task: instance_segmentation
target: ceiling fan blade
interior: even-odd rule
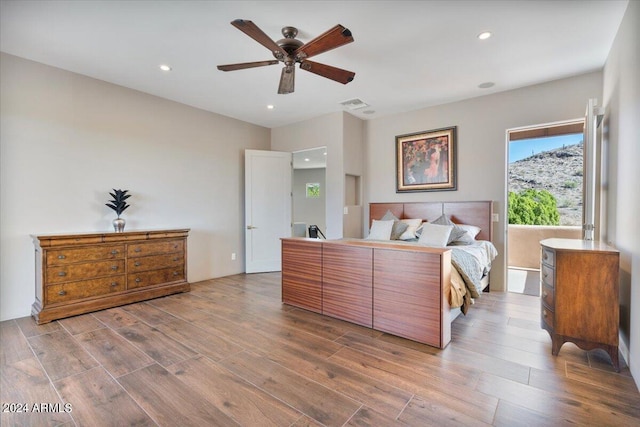
[[[284,67],[282,71],[281,76],[280,82],[278,90],[278,94],[288,94],[294,92],[295,68],[292,64]]]
[[[308,42],[294,51],[293,56],[298,60],[302,60],[325,52],[349,43],[354,41],[351,32],[343,26],[338,24],[336,26]]]
[[[237,28],[256,41],[264,46],[275,54],[278,53],[286,58],[287,52],[277,44],[268,36],[257,26],[250,20],[237,19],[231,22],[232,25]]]
[[[350,71],[315,62],[305,60],[299,65],[302,69],[335,81],[344,84],[351,82],[355,78],[355,73]]]
[[[217,66],[218,70],[225,71],[231,71],[250,68],[279,64],[279,60],[268,60],[266,61],[262,61],[243,63],[231,64],[225,65],[221,65]]]

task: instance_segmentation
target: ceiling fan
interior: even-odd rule
[[[271,60],[223,65],[216,67],[223,72],[278,64],[280,62],[285,63],[282,71],[278,90],[279,94],[294,93],[295,64],[299,63],[302,69],[346,85],[354,79],[355,73],[350,71],[307,60],[309,58],[354,41],[351,32],[341,25],[337,25],[319,36],[306,43],[295,38],[298,33],[297,28],[288,26],[281,29],[284,38],[275,42],[250,20],[236,19],[230,23],[250,37],[270,50],[277,60]]]

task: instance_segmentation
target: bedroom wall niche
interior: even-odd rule
[[[327,147],[321,147],[312,149],[293,152],[293,181],[292,190],[293,226],[292,235],[298,237],[308,237],[308,225],[317,225],[322,232],[326,235],[326,199],[327,195],[326,176],[326,167]]]

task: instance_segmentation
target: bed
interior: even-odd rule
[[[477,234],[473,240],[479,242],[477,251],[495,254],[495,247],[491,244],[492,228],[492,202],[488,201],[460,202],[373,203],[369,205],[370,235],[365,239],[347,239],[325,240],[298,238],[282,238],[282,299],[284,303],[441,348],[445,347],[451,340],[451,321],[462,311],[466,311],[473,300],[489,289],[489,277],[490,265],[482,267],[482,274],[470,278],[468,273],[460,273],[458,266],[462,246],[473,246],[459,244],[442,247],[426,246],[417,235],[414,239],[396,240],[378,239],[376,233],[377,221],[388,227],[390,221],[419,220],[429,225],[429,230],[438,229],[435,224],[446,222],[477,228]]]

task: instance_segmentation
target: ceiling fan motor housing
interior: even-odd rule
[[[296,50],[304,44],[303,42],[294,38],[297,36],[298,32],[297,28],[288,26],[282,28],[282,33],[284,37],[276,42],[281,48],[287,52],[287,54],[291,56]],[[282,57],[281,53],[277,51],[273,52],[275,58],[282,61],[286,61],[286,59]]]

